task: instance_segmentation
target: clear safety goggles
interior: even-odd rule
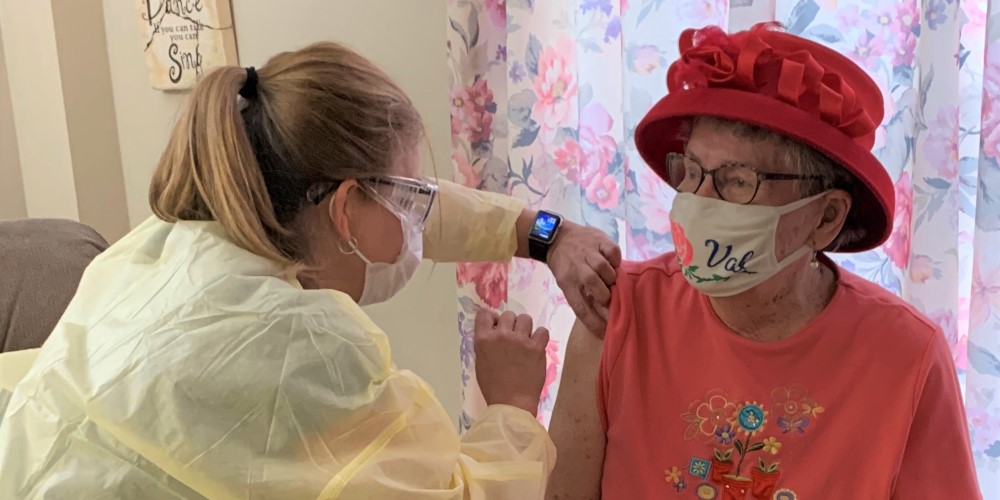
[[[427,180],[390,176],[381,176],[359,180],[359,185],[378,202],[397,215],[422,228],[425,224],[430,214],[438,189],[438,185]]]
[[[407,222],[421,228],[425,225],[434,203],[438,189],[437,184],[427,180],[393,176],[378,176],[368,178],[358,179],[358,183],[363,191],[384,207]],[[338,187],[340,183],[316,186],[307,193],[308,198],[315,204],[321,202],[327,195]]]

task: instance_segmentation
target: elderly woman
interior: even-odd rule
[[[891,181],[870,150],[884,108],[878,87],[859,67],[830,49],[764,25],[731,36],[714,27],[685,32],[680,39],[681,57],[668,71],[669,95],[656,104],[635,131],[639,153],[678,194],[670,213],[676,251],[645,262],[623,264],[615,289],[606,333],[603,343],[579,324],[572,333],[551,431],[561,459],[549,484],[548,498],[588,499],[700,498],[705,499],[972,499],[979,497],[955,366],[939,328],[902,300],[833,264],[824,251],[859,252],[878,247],[891,232],[894,201]]]

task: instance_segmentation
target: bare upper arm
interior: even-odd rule
[[[567,345],[565,362],[557,399],[550,425],[550,435],[556,445],[558,457],[555,468],[549,480],[546,498],[550,500],[576,500],[599,499],[606,440],[597,405],[597,384],[604,341],[577,321],[573,328]]]

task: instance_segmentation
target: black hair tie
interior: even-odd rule
[[[255,68],[251,66],[246,68],[246,72],[247,74],[246,79],[243,85],[239,90],[239,95],[245,99],[250,100],[256,98],[258,94],[258,76]]]

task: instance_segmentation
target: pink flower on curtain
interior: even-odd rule
[[[838,27],[843,31],[850,31],[862,25],[862,17],[860,7],[856,4],[851,3],[837,10],[836,19]]]
[[[656,247],[650,240],[646,233],[640,230],[634,230],[626,233],[626,246],[628,254],[626,258],[639,261],[648,260],[656,257],[662,253]]]
[[[912,33],[920,26],[920,10],[917,0],[903,0],[899,5],[894,18],[896,32],[901,34]]]
[[[534,89],[537,99],[533,107],[532,114],[539,122],[543,131],[551,131],[561,126],[567,125],[577,104],[575,99],[578,92],[576,72],[576,46],[572,39],[563,35],[554,46],[548,46],[543,49],[538,61],[538,74],[534,82]]]
[[[895,185],[895,191],[896,203],[892,234],[883,248],[886,254],[897,268],[905,269],[908,263],[910,253],[911,233],[912,201],[913,192],[909,172],[904,172]]]
[[[912,282],[918,284],[923,284],[932,279],[940,279],[940,270],[936,268],[934,261],[928,255],[915,255],[910,261],[909,275]]]
[[[961,36],[963,40],[974,39],[979,39],[983,37],[986,28],[987,18],[985,10],[978,1],[964,1],[960,4],[965,15],[966,20],[962,27]]]
[[[492,24],[496,27],[503,28],[506,26],[506,0],[485,0],[485,6]]]
[[[470,163],[466,154],[459,148],[452,148],[452,160],[458,177],[456,181],[464,186],[474,188],[478,187],[480,182],[480,175]]]
[[[665,60],[656,46],[652,45],[643,45],[641,46],[631,46],[626,52],[627,61],[631,70],[642,75],[648,75],[664,66]]]
[[[710,25],[720,25],[724,24],[728,13],[728,0],[685,0],[687,1],[676,2],[678,15],[682,18],[685,24],[693,28],[698,28]]]
[[[968,348],[969,320],[970,316],[969,312],[969,297],[965,296],[960,296],[958,306],[958,315],[957,319],[958,325],[958,344],[953,352],[954,357],[957,367],[963,370],[967,369],[968,361]]]
[[[451,129],[453,135],[466,134],[469,142],[473,144],[490,140],[492,133],[493,116],[496,111],[496,105],[492,91],[489,87],[486,79],[477,77],[474,83],[468,87],[459,84],[453,87],[451,97]]]
[[[984,94],[983,99],[982,138],[983,150],[985,155],[996,160],[1000,160],[1000,41],[994,43],[987,51],[988,55],[983,75]]]
[[[475,263],[473,264],[458,264],[457,269],[457,280],[460,286],[470,283],[474,283],[476,292],[479,297],[488,307],[496,309],[505,301],[507,293],[507,265],[502,263]]]
[[[567,139],[563,144],[554,154],[554,159],[556,164],[560,171],[567,175],[581,166],[583,159],[583,151],[579,143],[571,139]]]
[[[573,139],[567,139],[560,148],[556,150],[553,156],[554,161],[557,167],[568,180],[577,185],[581,184],[581,171],[585,168],[583,164],[587,160],[580,144]]]
[[[620,194],[620,190],[617,181],[613,175],[600,175],[593,178],[586,190],[586,197],[588,201],[595,204],[602,209],[607,210],[614,208],[618,203]]]
[[[584,170],[582,177],[588,184],[593,178],[607,173],[608,165],[614,157],[617,149],[617,144],[615,140],[610,134],[613,124],[613,119],[607,111],[601,104],[595,102],[588,104],[580,113],[580,141],[584,155],[582,163]]]
[[[992,268],[984,269],[980,261],[983,257],[976,255],[973,266],[972,289],[970,299],[970,309],[969,313],[971,329],[978,328],[987,322],[995,309],[1000,307],[1000,268]]]
[[[946,106],[939,109],[937,116],[928,126],[928,136],[924,146],[924,152],[927,161],[938,173],[941,178],[950,181],[954,181],[958,175],[959,161],[959,110],[957,106]]]
[[[849,54],[859,65],[872,71],[878,68],[879,59],[886,53],[886,44],[883,35],[871,32],[867,30],[862,30],[857,33],[855,40],[855,47]]]
[[[900,35],[897,40],[892,62],[893,66],[910,66],[913,64],[915,57],[917,38],[913,32],[909,32]]]
[[[861,12],[861,24],[852,25],[855,27],[861,27],[874,32],[880,35],[885,39],[889,39],[894,37],[898,25],[897,20],[901,6],[898,0],[878,0],[870,3],[875,3]]]
[[[990,414],[982,408],[976,405],[969,405],[967,408],[967,417],[972,433],[972,447],[974,452],[982,453],[996,443],[998,434],[1000,434],[1000,420]]]
[[[529,290],[529,287],[532,283],[533,274],[535,269],[539,264],[532,260],[528,259],[514,259],[510,262],[508,281],[508,292],[525,292]]]
[[[669,212],[672,202],[666,195],[668,188],[665,183],[647,167],[637,173],[637,190],[640,197],[643,201],[640,208],[641,213],[646,218],[645,227],[656,234],[665,235],[670,232],[670,223]]]

